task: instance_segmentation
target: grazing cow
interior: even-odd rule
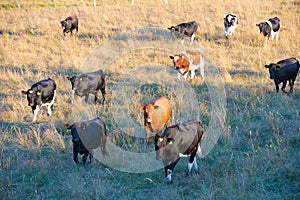
[[[171,183],[172,179],[171,177],[174,168],[181,157],[190,156],[188,164],[188,168],[187,175],[189,175],[193,166],[194,166],[197,173],[198,167],[196,160],[196,154],[198,150],[200,141],[204,133],[204,129],[201,121],[194,120],[188,122],[168,127],[161,136],[156,135],[155,140],[156,160],[162,160],[164,164],[165,174],[166,180],[167,178],[167,183]]]
[[[197,31],[198,27],[198,26],[197,22],[193,21],[192,22],[182,23],[175,26],[172,26],[167,29],[171,31],[171,37],[175,38],[173,39],[178,38],[180,41],[181,39],[181,44],[183,44],[185,38],[190,38],[190,44],[192,44],[194,40],[195,36],[195,32]]]
[[[61,25],[63,29],[63,33],[65,37],[65,34],[70,32],[72,34],[70,35],[74,35],[72,33],[75,28],[76,30],[76,35],[78,32],[78,19],[76,15],[72,16],[70,16],[65,19],[66,20],[61,21]]]
[[[66,128],[71,130],[73,146],[73,159],[76,164],[78,164],[78,152],[81,156],[83,153],[82,161],[85,165],[88,155],[90,160],[90,163],[93,156],[93,150],[98,148],[99,147],[100,147],[104,156],[108,156],[108,154],[105,146],[107,137],[106,132],[106,126],[104,122],[98,117],[97,118],[87,121],[79,122],[72,124],[74,125],[65,124]]]
[[[87,102],[88,100],[89,94],[94,94],[95,98],[95,105],[96,103],[98,98],[97,94],[99,90],[101,91],[103,99],[102,103],[104,104],[105,98],[105,75],[103,71],[101,70],[100,70],[88,73],[77,76],[67,77],[67,79],[71,81],[72,89],[73,92],[72,99],[74,98],[74,94],[80,97],[85,97],[85,101]]]
[[[233,34],[238,25],[238,20],[237,16],[231,13],[229,15],[228,13],[224,19],[224,23],[225,29],[224,34],[225,32],[225,37],[227,38]]]
[[[189,71],[191,71],[191,79],[193,79],[195,75],[195,70],[200,68],[200,72],[204,80],[204,53],[199,49],[194,49],[192,50],[186,50],[179,54],[176,54],[169,57],[173,60],[174,68],[174,69],[178,71],[178,78],[180,81],[181,77],[182,75],[186,81],[187,76]]]
[[[262,22],[258,24],[255,25],[259,27],[260,33],[262,33],[264,35],[265,39],[267,42],[271,35],[273,41],[274,35],[276,35],[276,43],[278,40],[280,28],[280,19],[277,17],[273,17],[275,18],[271,18],[265,22]]]
[[[33,114],[34,114],[33,121],[34,122],[36,121],[38,113],[41,107],[46,106],[47,106],[48,110],[48,116],[52,116],[52,109],[51,111],[56,95],[56,85],[55,81],[50,78],[44,80],[42,80],[32,85],[31,88],[26,91],[22,90],[22,94],[27,94],[28,106],[31,106]]]
[[[276,87],[276,91],[279,92],[279,85],[282,81],[283,83],[281,90],[285,93],[288,93],[283,89],[285,89],[287,82],[288,81],[289,81],[290,91],[288,92],[292,93],[293,91],[293,86],[300,66],[299,61],[295,58],[288,58],[275,63],[277,64],[272,63],[268,65],[265,65],[265,67],[269,69],[270,79],[274,79],[274,82]]]
[[[167,128],[170,117],[170,105],[168,100],[166,97],[162,96],[151,101],[151,102],[144,106],[139,106],[140,110],[144,110],[144,123],[146,135],[146,142],[153,141],[154,139],[152,136],[150,139],[150,131],[156,133],[154,134],[159,134],[161,130],[164,126]]]

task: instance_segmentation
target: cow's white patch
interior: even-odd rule
[[[43,103],[39,106],[40,105],[37,105],[35,110],[34,111],[34,115],[33,122],[35,122],[37,118],[37,115],[40,109],[40,107],[47,106],[47,112],[50,117],[52,114],[51,106],[53,105],[56,95],[56,90],[54,90],[53,100],[52,98],[51,102],[47,103]]]
[[[168,182],[171,182],[172,180],[172,176],[171,178],[172,174],[172,170],[168,169],[167,170],[167,177],[166,178]]]
[[[163,142],[163,138],[159,138],[159,142]]]
[[[191,154],[187,155],[184,154],[180,153],[179,153],[179,157],[189,157],[190,155]]]
[[[37,118],[37,115],[39,111],[40,110],[39,105],[37,105],[34,111],[33,123],[34,122],[35,122]]]
[[[29,90],[29,93],[32,94],[34,92],[31,90]]]
[[[191,171],[193,164],[193,163],[188,162],[188,172],[192,172]]]
[[[272,41],[273,40],[275,35],[276,35],[276,43],[278,40],[279,34],[279,30],[276,32],[273,31],[273,30],[272,24],[269,20],[265,22],[269,25],[271,29],[271,34],[270,32],[271,36]],[[268,37],[269,36],[266,36],[266,41]]]
[[[177,61],[180,57],[178,56],[173,56],[175,57],[173,58],[176,63]]]

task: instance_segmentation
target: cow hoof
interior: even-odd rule
[[[167,182],[166,180],[167,184],[172,184],[174,182],[171,180],[167,180]]]

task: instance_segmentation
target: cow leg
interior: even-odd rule
[[[195,35],[194,33],[191,37],[190,44],[192,44],[194,40],[195,36]]]
[[[282,89],[281,87],[282,92],[287,93],[285,90],[286,84],[287,84],[287,80],[283,81]]]
[[[188,72],[187,74],[186,72],[183,76],[186,81],[187,78]]]
[[[73,145],[73,159],[76,164],[78,164],[78,152],[74,147]]]
[[[39,105],[38,104],[33,112],[34,113],[33,122],[32,120],[33,123],[36,122],[37,116],[40,109]]]
[[[93,155],[91,152],[89,155],[89,163],[93,162],[92,161]]]
[[[289,81],[290,91],[288,92],[292,93],[293,91],[294,79],[290,79]]]
[[[85,95],[85,102],[89,102],[88,101],[89,94]]]
[[[102,104],[104,104],[105,98],[105,93],[106,95],[105,88],[102,88],[101,91],[103,99]]]
[[[196,151],[192,153],[189,159],[188,165],[188,169],[187,176],[189,176],[192,168],[193,166],[194,165],[195,165],[195,169],[198,170],[198,167],[196,161],[196,156],[195,158],[196,154],[197,151]]]
[[[274,81],[276,89],[277,94],[279,91],[279,83],[278,83],[275,81]]]
[[[191,79],[193,79],[195,75],[195,70],[191,70]]]
[[[96,103],[98,98],[97,93],[96,91],[94,94],[95,98],[94,99],[95,105]]]
[[[87,160],[87,156],[88,158],[89,153],[84,153],[83,157],[82,158],[83,165],[85,165],[85,164]]]
[[[178,72],[177,77],[179,81],[181,78],[181,73]]]
[[[279,34],[279,30],[276,34],[276,42],[278,42]]]
[[[178,158],[177,160],[173,162],[169,165],[165,166],[165,174],[166,180],[168,184],[172,182],[172,173],[174,168],[179,160]],[[166,162],[164,162],[164,165],[166,165]]]

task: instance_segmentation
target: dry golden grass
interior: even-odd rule
[[[294,93],[288,96],[284,94],[276,94],[274,86],[264,65],[289,57],[300,58],[300,42],[299,38],[300,16],[299,1],[288,0],[246,1],[195,1],[169,0],[168,5],[162,0],[141,1],[137,0],[132,7],[131,0],[97,1],[97,7],[92,7],[93,1],[37,0],[33,1],[19,0],[22,9],[17,8],[15,1],[5,0],[0,3],[0,118],[1,123],[0,140],[0,196],[4,199],[152,199],[157,197],[166,199],[300,199],[299,163],[300,121],[299,112],[300,85],[297,79]],[[97,162],[84,168],[72,166],[72,146],[69,134],[63,124],[100,115],[107,125],[109,137],[122,148],[136,152],[147,152],[153,150],[145,147],[143,141],[136,138],[129,137],[124,133],[143,137],[142,114],[137,107],[158,95],[167,95],[171,100],[172,111],[171,124],[185,121],[191,116],[200,116],[207,129],[213,114],[209,89],[197,73],[194,82],[176,85],[176,74],[172,69],[169,54],[180,52],[183,48],[203,48],[206,52],[207,60],[214,63],[222,75],[226,92],[227,105],[221,108],[227,113],[220,117],[225,123],[221,137],[212,151],[198,163],[201,170],[200,175],[193,175],[189,179],[183,178],[187,160],[183,158],[175,169],[174,184],[170,186],[165,185],[163,178],[163,170],[140,174],[124,173]],[[78,98],[72,107],[70,102],[71,86],[66,76],[95,70],[99,68],[106,69],[107,77],[107,104],[93,106],[91,97],[87,105]],[[46,114],[46,108],[39,112],[37,124],[31,124],[32,114],[25,97],[21,95],[21,90],[28,89],[33,83],[48,77],[54,78],[58,86],[58,95],[53,115],[50,119]],[[175,42],[167,41],[168,33],[166,28],[179,23],[194,20],[199,24],[195,43],[181,46]],[[270,40],[266,45],[255,24],[276,16],[280,17],[283,28],[280,33],[278,43]],[[72,14],[79,16],[79,32],[77,37],[63,36],[59,21]],[[223,18],[230,12],[235,13],[240,19],[238,28],[230,41],[224,38]],[[132,42],[126,41],[126,37],[133,38],[142,33],[135,30],[150,30],[158,30],[152,36],[161,36],[161,39],[146,38]],[[121,109],[136,123],[128,128],[128,121],[116,121],[115,113]],[[196,104],[186,105],[185,98],[189,87],[195,94]],[[220,83],[212,83],[210,87],[220,88]],[[129,87],[121,87],[128,83],[138,83]],[[167,86],[166,90],[155,84]]]

